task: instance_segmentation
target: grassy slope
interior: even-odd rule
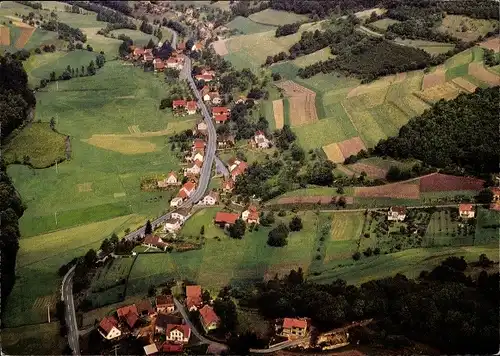
[[[137,30],[123,29],[118,29],[120,30],[111,31],[111,34],[113,34],[117,37],[121,34],[123,34],[129,37],[133,40],[134,44],[134,45],[143,46],[147,45],[151,38],[156,45],[158,43],[158,39],[156,36],[147,34]],[[166,32],[168,31],[163,31]]]
[[[466,16],[458,15],[446,15],[438,29],[439,31],[450,34],[453,36],[465,41],[471,41],[475,40],[480,36],[484,36],[489,32],[498,29],[498,21],[481,19],[474,19]]]
[[[58,322],[54,322],[45,324],[25,326],[9,329],[2,329],[1,333],[2,343],[2,347],[4,352],[12,355],[17,354],[47,355],[52,354],[58,354],[62,353],[65,343],[64,338],[60,337],[59,330],[60,326]]]
[[[17,161],[21,163],[26,155],[30,157],[30,162],[34,167],[41,168],[52,165],[55,161],[59,161],[66,158],[65,151],[65,136],[51,130],[48,123],[32,123],[4,147],[4,156],[6,165]]]
[[[241,33],[246,35],[250,34],[254,34],[269,31],[274,31],[276,27],[272,26],[258,23],[254,22],[248,18],[238,16],[230,22],[225,25],[228,29],[236,29]]]
[[[265,10],[249,15],[249,19],[257,23],[262,24],[277,26],[299,22],[305,22],[310,19],[306,16],[284,11],[280,11],[271,9],[265,9]]]

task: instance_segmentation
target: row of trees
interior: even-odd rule
[[[275,37],[287,36],[288,35],[295,33],[299,30],[301,23],[302,22],[297,22],[295,23],[287,24],[279,26],[276,30]]]
[[[67,80],[78,77],[91,76],[95,75],[98,69],[102,67],[105,62],[105,58],[103,54],[96,55],[96,60],[91,60],[86,68],[83,64],[81,67],[72,67],[68,65],[61,75],[57,76],[55,71],[52,71],[48,79],[42,79],[40,82],[40,87],[43,88],[50,82],[53,82],[57,80]]]
[[[60,38],[69,41],[79,41],[85,43],[87,39],[86,35],[78,28],[74,28],[64,23],[54,20],[50,20],[47,22],[42,23],[41,28],[50,31],[58,32]]]
[[[43,7],[41,3],[40,2],[26,1],[16,1],[21,4],[32,8],[36,10],[41,10]]]
[[[304,1],[300,0],[270,0],[270,6],[272,9],[281,10],[298,13],[299,14],[307,14],[314,19],[318,19],[327,17],[332,13],[340,14],[348,11],[353,12],[375,7],[381,2],[376,0],[331,0],[327,1],[315,0]]]
[[[62,1],[72,5],[77,6],[86,10],[96,12],[97,14],[96,20],[116,24],[120,24],[120,28],[126,28],[136,30],[137,26],[126,16],[119,12],[114,10],[107,7],[102,6],[96,1],[89,2],[83,1]],[[106,1],[105,4],[112,3],[120,3],[120,1]],[[129,6],[122,2],[125,6]],[[118,6],[124,6],[122,5],[115,5]]]

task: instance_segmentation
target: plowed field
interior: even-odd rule
[[[435,173],[420,178],[420,191],[423,192],[454,191],[464,191],[468,190],[473,191],[478,191],[482,189],[485,181],[480,179],[469,177],[455,176],[437,173]]]
[[[359,187],[355,188],[355,197],[378,198],[390,198],[413,199],[419,199],[420,195],[420,187],[418,184],[404,183],[395,183],[386,185],[371,187]]]

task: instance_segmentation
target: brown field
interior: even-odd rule
[[[358,174],[360,174],[364,171],[370,179],[371,178],[378,178],[382,179],[386,178],[387,170],[382,168],[367,164],[361,163],[354,163],[356,164],[349,165],[348,168]]]
[[[333,196],[296,196],[294,197],[284,197],[279,199],[276,204],[280,205],[295,204],[318,204],[325,205],[335,203],[339,197]],[[346,200],[346,204],[353,204],[353,197],[344,197]]]
[[[457,86],[452,83],[448,82],[443,84],[438,85],[414,94],[424,101],[433,103],[438,101],[441,99],[450,100],[456,98],[463,90]]]
[[[420,190],[423,192],[455,191],[463,191],[467,190],[474,191],[480,191],[483,187],[485,181],[480,179],[469,177],[456,176],[443,174],[439,173],[434,173],[421,177],[419,180],[420,186]]]
[[[225,56],[225,55],[229,54],[228,50],[226,46],[225,40],[219,40],[212,43],[212,46],[217,54],[221,56]]]
[[[35,28],[31,27],[21,27],[20,25],[21,31],[21,33],[17,40],[14,46],[18,49],[22,49],[27,43],[31,37],[35,30]]]
[[[431,87],[443,84],[447,81],[446,80],[445,73],[446,71],[443,65],[439,65],[441,66],[436,67],[436,69],[433,73],[429,73],[424,76],[422,84],[422,89],[424,90]]]
[[[480,43],[479,42],[479,46],[487,49],[490,49],[496,52],[500,52],[500,39],[499,37],[495,37],[486,40]]]
[[[148,141],[139,139],[130,138],[126,138],[118,135],[114,136],[110,135],[92,135],[91,139],[82,140],[82,141],[97,147],[124,154],[139,154],[153,152],[157,149],[156,145]]]
[[[289,97],[290,109],[290,122],[291,126],[299,126],[311,123],[318,120],[316,109],[315,100],[316,93],[292,81],[288,80],[276,85],[283,89],[287,97]]]
[[[77,185],[79,193],[80,192],[91,192],[92,190],[92,184],[91,182],[87,182],[85,183],[79,184]]]
[[[13,21],[13,24],[17,27],[23,28],[32,29],[33,27],[21,21]]]
[[[350,156],[356,154],[360,151],[364,149],[366,150],[366,146],[365,145],[359,136],[337,143],[345,159],[346,158]]]
[[[461,77],[459,77],[454,79],[451,81],[463,89],[471,93],[473,93],[477,88],[477,86],[472,83]]]
[[[378,198],[390,198],[413,199],[419,199],[420,195],[420,184],[400,183],[393,183],[380,186],[370,187],[355,187],[355,197]]]
[[[402,82],[406,79],[407,75],[406,71],[401,73],[397,73],[395,79],[394,83],[397,83]]]
[[[11,45],[10,44],[10,31],[9,27],[5,26],[0,26],[0,45],[7,46]]]
[[[325,153],[328,159],[329,160],[335,163],[343,163],[345,159],[339,147],[338,143],[331,143],[331,144],[324,146],[323,145],[323,150]]]
[[[370,94],[376,91],[388,91],[389,87],[395,80],[396,76],[392,75],[391,76],[387,76],[368,84],[359,85],[353,89],[347,94],[347,98],[351,98],[357,96],[365,94]]]
[[[488,84],[493,86],[498,85],[500,85],[500,77],[496,74],[493,73],[489,71],[484,67],[482,63],[478,63],[474,62],[469,64],[469,69],[468,73],[478,79]]]
[[[284,115],[283,100],[281,99],[277,99],[279,100],[275,100],[271,103],[273,104],[273,109],[275,124],[276,129],[282,129],[284,125]]]

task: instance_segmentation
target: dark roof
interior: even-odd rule
[[[182,324],[183,319],[180,317],[175,316],[171,314],[165,314],[159,313],[156,320],[156,326],[158,326],[166,329],[168,324],[174,324],[178,325]]]
[[[152,305],[150,301],[151,300],[146,299],[144,300],[142,300],[137,303],[136,304],[136,308],[137,306],[138,313],[142,314],[144,312],[152,313],[153,311]]]

